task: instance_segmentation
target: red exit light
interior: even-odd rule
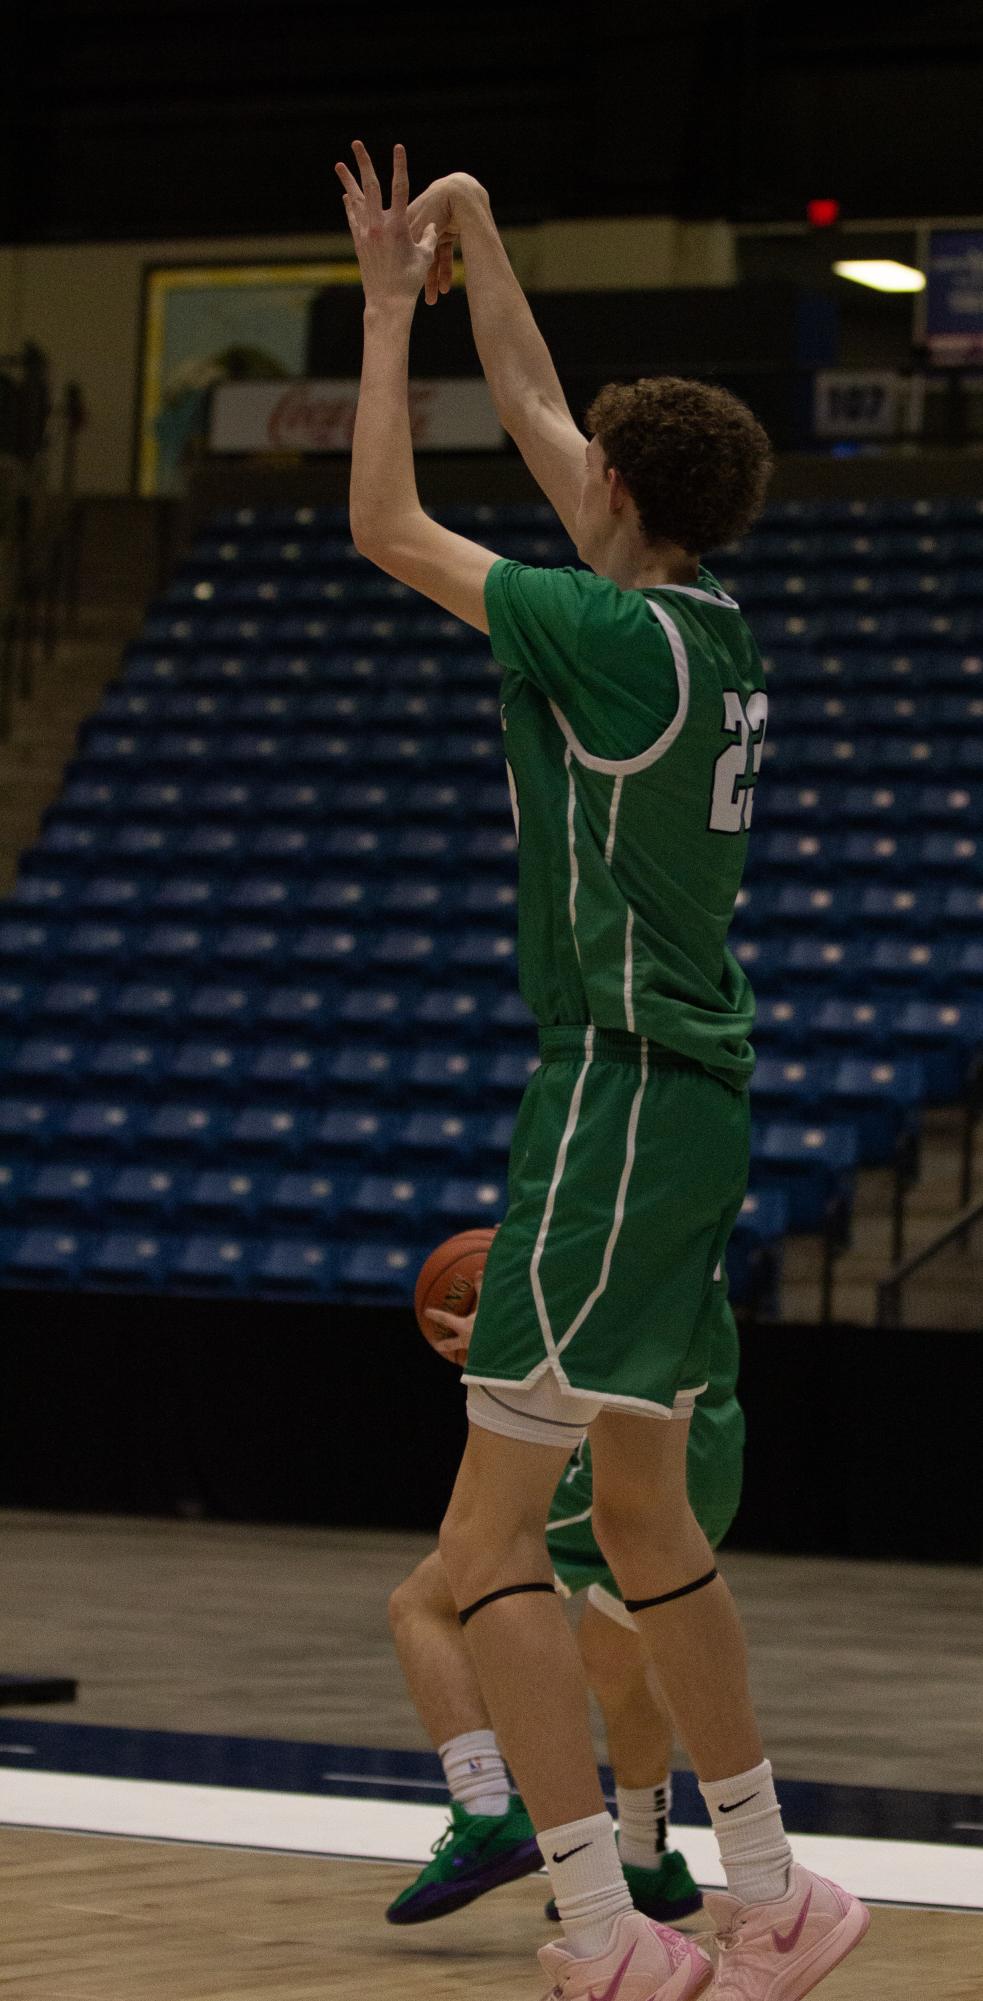
[[[840,215],[840,204],[835,199],[814,199],[807,203],[807,217],[811,226],[817,229],[831,228],[838,222]]]

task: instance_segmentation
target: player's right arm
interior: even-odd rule
[[[442,290],[447,287],[450,242],[459,235],[465,262],[469,308],[477,350],[501,423],[516,444],[527,466],[573,537],[584,472],[585,437],[574,422],[547,347],[511,265],[494,220],[486,191],[470,175],[456,174],[434,183],[412,204],[409,212],[414,235],[434,221],[442,243]],[[431,303],[437,293],[433,282],[426,293]]]

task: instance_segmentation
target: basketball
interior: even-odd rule
[[[416,1282],[414,1297],[414,1309],[420,1330],[432,1345],[447,1338],[446,1330],[425,1318],[427,1309],[431,1308],[466,1316],[473,1310],[476,1298],[475,1279],[482,1272],[496,1229],[486,1227],[469,1230],[451,1236],[432,1251],[423,1264]]]

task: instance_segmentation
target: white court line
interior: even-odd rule
[[[0,1825],[367,1860],[423,1864],[448,1821],[445,1808],[408,1803],[39,1772],[0,1771]],[[808,1867],[839,1882],[863,1898],[877,1902],[983,1912],[983,1849],[941,1844],[819,1835],[792,1835],[797,1858]],[[697,1882],[708,1888],[723,1887],[724,1880],[712,1831],[672,1824]]]

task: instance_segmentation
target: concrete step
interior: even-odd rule
[[[955,1275],[949,1282],[940,1278],[911,1281],[905,1292],[901,1325],[911,1328],[934,1328],[983,1332],[983,1314],[980,1292],[975,1293]],[[862,1284],[837,1280],[834,1286],[834,1318],[835,1322],[872,1327],[876,1325],[876,1296],[873,1288]],[[820,1293],[817,1285],[801,1280],[783,1289],[783,1319],[789,1323],[816,1324],[820,1316]]]

